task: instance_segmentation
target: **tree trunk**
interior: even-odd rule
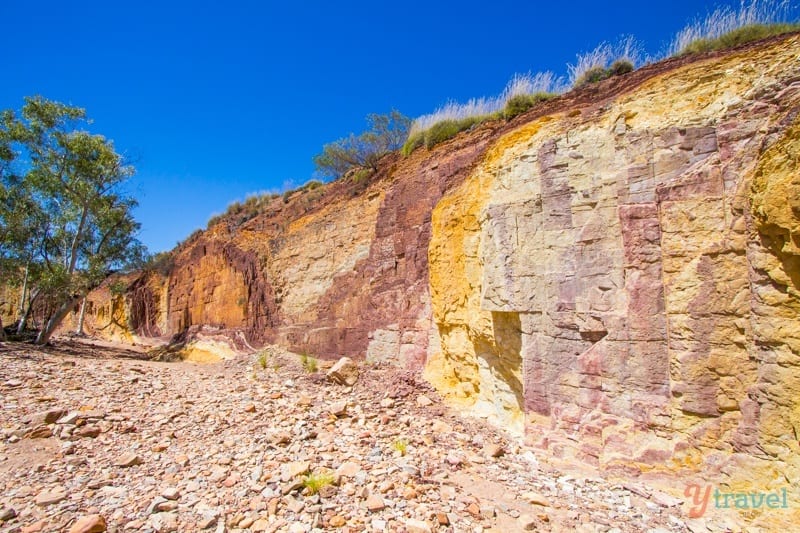
[[[58,327],[65,317],[71,310],[80,298],[80,296],[69,298],[66,302],[62,304],[47,322],[41,330],[35,342],[38,345],[43,345],[47,343],[57,327]]]
[[[39,295],[39,291],[34,289],[31,292],[30,300],[23,313],[19,321],[17,328],[17,334],[20,335],[24,332],[30,314],[34,303]]]
[[[76,334],[82,336],[84,335],[84,324],[86,304],[86,297],[83,297],[81,304],[79,315],[78,324],[76,330]]]
[[[80,221],[72,242],[70,248],[68,268],[68,273],[72,274],[75,270],[78,258],[78,247],[81,239],[88,213],[88,206],[84,205],[83,208]]]
[[[17,318],[21,322],[25,313],[26,307],[25,303],[27,297],[30,262],[26,263],[21,295],[18,308]]]

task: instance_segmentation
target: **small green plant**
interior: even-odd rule
[[[624,59],[618,59],[612,63],[610,67],[606,68],[599,66],[594,66],[585,71],[582,75],[578,77],[575,81],[574,87],[580,87],[584,85],[600,82],[611,77],[625,74],[634,71],[634,66],[631,61]]]
[[[392,444],[392,448],[396,451],[399,452],[401,456],[405,456],[407,452],[409,442],[403,438],[395,440]]]
[[[416,149],[424,145],[425,141],[425,131],[419,131],[410,135],[402,147],[401,150],[402,155],[407,157]]]
[[[304,185],[301,186],[301,190],[313,190],[318,188],[324,185],[322,181],[314,179],[307,181]]]
[[[452,120],[447,119],[435,124],[425,132],[424,139],[425,145],[428,149],[455,136],[462,130],[460,121]]]
[[[300,354],[301,363],[302,367],[309,373],[315,373],[318,369],[318,362],[316,358],[312,357],[305,353]]]
[[[585,85],[599,82],[608,78],[609,77],[608,70],[601,66],[595,66],[588,69],[586,72],[576,79],[574,87],[580,87]]]
[[[373,173],[373,169],[369,168],[361,168],[353,172],[351,176],[351,180],[355,183],[359,183],[369,178]]]
[[[333,484],[335,480],[333,474],[327,471],[320,471],[322,472],[313,473],[304,477],[302,482],[310,496],[318,493],[322,489]]]
[[[259,352],[257,356],[257,362],[259,366],[263,369],[266,369],[268,364],[269,356],[268,352],[266,350]]]
[[[460,132],[468,130],[481,123],[497,117],[493,114],[491,115],[484,115],[469,117],[458,120],[445,120],[434,125],[425,132],[424,139],[426,148],[430,149],[439,144],[454,137]]]
[[[549,100],[557,96],[555,93],[538,92],[534,94],[521,94],[514,96],[507,101],[502,115],[508,120],[513,118],[533,107],[538,103]]]
[[[632,62],[628,60],[624,59],[618,59],[612,63],[612,64],[607,70],[609,77],[622,75],[634,71],[634,66]]]

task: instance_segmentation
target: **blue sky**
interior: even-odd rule
[[[143,226],[140,238],[153,252],[169,249],[197,228],[204,228],[209,217],[250,192],[276,190],[306,182],[313,173],[312,157],[325,143],[364,129],[366,114],[397,109],[411,117],[431,112],[449,99],[461,100],[498,94],[515,72],[551,70],[561,75],[577,53],[593,49],[599,42],[632,33],[652,55],[664,49],[674,34],[690,20],[725,2],[672,1],[647,4],[637,1],[596,2],[470,1],[337,2],[237,1],[216,2],[84,1],[80,2],[1,0],[0,109],[21,107],[24,96],[36,94],[86,108],[94,123],[91,130],[113,139],[118,150],[131,158],[138,172],[129,189],[141,202],[136,214]]]

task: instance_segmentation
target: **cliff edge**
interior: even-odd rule
[[[190,336],[198,353],[225,340],[233,349],[252,349],[271,342],[320,357],[348,356],[422,369],[426,378],[453,403],[525,435],[528,443],[556,456],[630,474],[673,472],[707,477],[725,475],[730,487],[769,489],[800,478],[798,430],[800,423],[800,152],[800,36],[795,34],[692,60],[669,60],[544,103],[509,123],[491,122],[432,149],[385,157],[377,174],[360,182],[353,176],[273,202],[264,213],[240,225],[226,220],[177,248],[171,270],[125,276],[125,294],[111,292],[108,283],[88,296],[86,327],[91,334],[133,342]]]

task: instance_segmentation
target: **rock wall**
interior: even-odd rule
[[[264,213],[242,224],[227,220],[178,247],[170,274],[130,278],[128,293],[117,301],[102,289],[89,296],[90,332],[122,338],[170,337],[205,328],[246,349],[270,342],[321,357],[353,356],[420,368],[450,401],[526,435],[530,443],[566,459],[574,458],[610,469],[641,472],[719,470],[732,461],[758,465],[766,477],[797,474],[800,376],[800,302],[799,153],[800,38],[794,36],[695,61],[673,60],[572,93],[505,124],[499,121],[459,136],[431,151],[420,149],[406,159],[395,154],[384,159],[379,172],[364,181],[353,176],[273,202]]]
[[[430,356],[425,374],[454,400],[526,431],[529,442],[557,456],[638,472],[666,469],[706,470],[733,461],[764,460],[762,476],[768,479],[796,479],[800,421],[798,317],[800,182],[800,121],[800,40],[796,36],[780,44],[687,65],[653,78],[622,96],[574,111],[539,118],[499,138],[466,182],[444,197],[434,210],[430,262],[433,312],[442,350]],[[766,463],[779,458],[780,468]]]

